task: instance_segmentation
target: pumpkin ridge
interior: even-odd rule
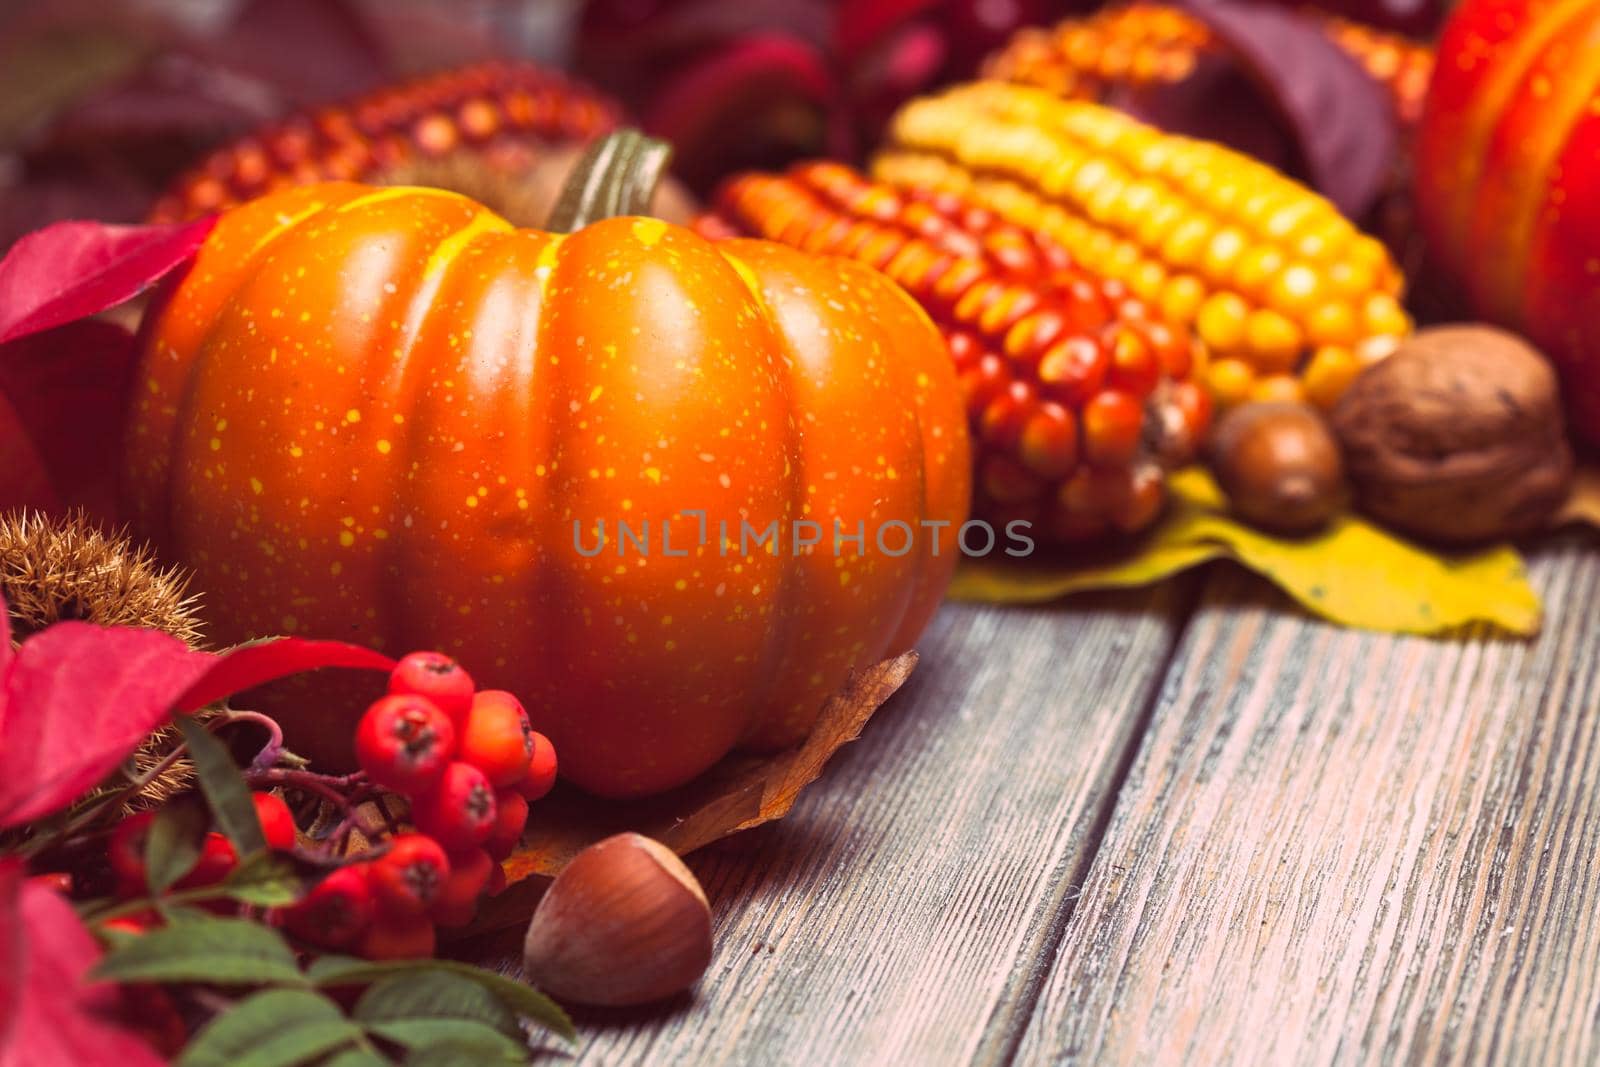
[[[1535,94],[1540,115],[1533,132],[1520,139],[1515,150],[1528,161],[1525,165],[1480,175],[1476,188],[1478,231],[1485,234],[1483,241],[1500,247],[1503,254],[1484,256],[1486,284],[1480,288],[1484,305],[1505,321],[1523,321],[1528,301],[1517,280],[1526,277],[1535,232],[1570,130],[1590,107],[1600,80],[1600,23],[1592,19],[1580,34],[1588,46],[1572,48],[1571,65],[1562,64],[1559,74],[1543,71],[1552,49],[1568,45],[1567,34],[1551,41],[1533,57],[1518,84],[1524,96],[1530,92],[1529,77],[1545,77],[1550,87],[1546,94]],[[1499,146],[1511,109],[1498,112],[1500,119],[1487,143],[1490,152]],[[1493,196],[1497,186],[1506,185],[1508,172],[1517,175],[1512,187],[1504,190],[1510,200],[1503,215]]]
[[[787,396],[788,421],[785,445],[793,459],[785,466],[789,489],[785,497],[784,527],[792,531],[794,521],[800,517],[805,500],[806,472],[801,461],[804,454],[801,439],[804,432],[797,425],[796,377],[803,366],[788,334],[765,295],[758,270],[723,245],[712,246],[727,261],[744,286],[776,346],[783,352],[781,379]],[[786,650],[793,646],[802,589],[798,565],[779,567],[775,603],[761,656],[762,669],[751,702],[754,709],[738,743],[743,746],[753,733],[770,727],[773,716],[785,709],[776,691]],[[784,534],[779,530],[780,552]]]
[[[181,364],[181,390],[174,402],[174,426],[186,425],[192,420],[196,395],[199,388],[198,353],[210,350],[216,343],[228,320],[243,309],[242,294],[264,265],[272,245],[299,228],[303,223],[329,210],[332,205],[321,199],[312,201],[307,208],[276,219],[276,224],[252,242],[240,257],[244,264],[236,271],[236,281],[225,298],[212,312],[207,329],[189,351],[175,354]],[[161,537],[173,536],[180,527],[177,495],[171,491],[170,480],[161,479],[162,503],[151,510],[159,517]],[[173,434],[165,443],[165,465],[168,472],[178,469],[185,443],[182,434]],[[359,188],[349,183],[333,183],[341,193],[347,188]],[[160,310],[164,315],[169,309],[163,306]],[[134,420],[130,418],[129,432]]]

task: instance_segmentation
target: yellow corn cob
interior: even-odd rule
[[[1412,326],[1400,303],[1403,277],[1380,241],[1359,232],[1329,202],[1264,164],[1214,143],[1166,134],[1117,111],[1029,87],[980,81],[907,104],[894,118],[887,147],[874,159],[874,174],[890,183],[958,193],[1014,223],[1050,235],[1089,269],[1122,281],[1174,325],[1193,328],[1212,354],[1205,378],[1220,406],[1252,398],[1300,398],[1330,407],[1367,362],[1386,355]]]

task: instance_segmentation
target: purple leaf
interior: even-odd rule
[[[83,320],[0,344],[0,454],[7,458],[0,470],[0,510],[23,508],[50,510],[82,506],[93,514],[110,516],[115,510],[117,462],[121,450],[123,420],[134,359],[133,335],[117,324],[98,320]]]
[[[366,91],[387,80],[388,66],[379,39],[352,0],[252,0],[224,34],[206,44],[205,53],[222,64],[257,76],[281,92],[296,106],[321,103]]]
[[[1313,22],[1300,14],[1267,4],[1232,0],[1180,0],[1182,7],[1207,26],[1272,103],[1293,134],[1312,184],[1348,216],[1357,219],[1372,206],[1390,178],[1399,141],[1396,115],[1381,86]]]
[[[0,344],[92,315],[129,299],[194,255],[216,221],[209,218],[172,226],[124,226],[85,221],[59,222],[21,238],[0,262]]]

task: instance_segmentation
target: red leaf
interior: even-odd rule
[[[116,324],[87,319],[0,345],[0,454],[7,458],[0,470],[0,510],[23,508],[50,510],[80,506],[99,516],[114,514],[116,462],[120,452],[127,387],[134,362],[133,336]]]
[[[189,712],[229,696],[286,676],[316,669],[335,667],[392,671],[396,664],[393,659],[369,648],[336,641],[281,638],[275,640],[242,646],[222,655],[212,667],[176,699],[175,711]]]
[[[161,1067],[162,1061],[152,1049],[133,1034],[104,1022],[101,1016],[116,1005],[115,987],[85,984],[85,975],[101,956],[99,946],[64,897],[52,890],[26,880],[20,863],[10,862],[0,866],[0,1067],[40,1067],[51,1064],[71,1064],[75,1067]]]
[[[169,715],[176,695],[184,693],[210,669],[216,657],[192,650],[176,637],[154,630],[102,627],[80,622],[61,622],[24,641],[11,662],[0,707],[0,828],[10,827],[59,810],[106,777]]]
[[[176,638],[158,631],[67,622],[54,625],[24,642],[6,666],[0,702],[0,830],[60,810],[109,774],[175,710],[189,712],[235,693],[284,676],[323,667],[392,669],[395,661],[375,651],[341,642],[287,638],[243,647],[220,655],[194,651]]]
[[[92,315],[132,297],[187,260],[198,250],[216,220],[210,218],[173,226],[124,226],[85,221],[59,222],[21,238],[0,263],[0,344]]]
[[[1258,85],[1291,130],[1305,163],[1309,182],[1351,218],[1359,218],[1375,201],[1389,180],[1399,144],[1396,114],[1382,88],[1360,65],[1306,16],[1267,4],[1234,0],[1182,0],[1181,6],[1208,27],[1238,61],[1246,74]]]

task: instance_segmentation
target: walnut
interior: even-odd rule
[[[1518,337],[1481,324],[1425,329],[1401,344],[1393,355],[1365,371],[1342,398],[1331,420],[1345,452],[1346,468],[1360,508],[1378,520],[1416,538],[1450,544],[1467,544],[1525,534],[1542,527],[1569,493],[1574,459],[1566,438],[1556,375],[1547,360]]]

